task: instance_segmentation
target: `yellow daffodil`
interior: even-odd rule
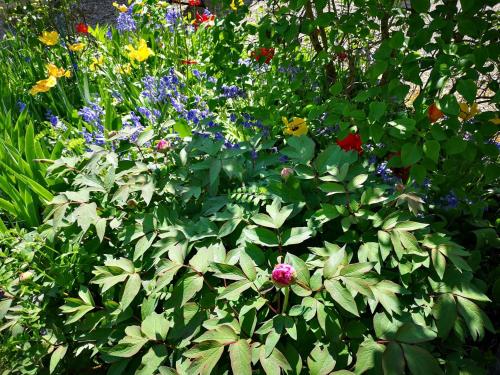
[[[127,74],[127,75],[131,73],[132,68],[130,63],[126,63],[128,64],[121,65],[117,65],[114,70],[115,73],[118,74]]]
[[[471,119],[477,114],[479,113],[478,107],[477,103],[473,103],[470,107],[467,103],[464,102],[460,103],[460,111],[459,116],[462,120],[467,121]]]
[[[284,133],[287,134],[295,136],[299,136],[307,134],[308,131],[308,127],[306,122],[305,119],[295,117],[294,116],[293,121],[289,122],[287,118],[283,117],[282,119],[284,124],[285,124],[285,128]]]
[[[55,65],[51,63],[46,66],[49,76],[56,77],[54,78],[59,78],[63,77],[70,78],[71,76],[71,72],[62,68],[59,68]]]
[[[150,56],[154,55],[154,52],[149,48],[148,47],[146,42],[144,39],[140,39],[138,48],[136,49],[131,45],[126,46],[126,48],[129,52],[128,53],[129,58],[132,60],[136,60],[140,62],[147,60]]]
[[[43,31],[41,36],[38,39],[43,43],[48,46],[53,46],[57,44],[59,40],[59,33],[56,31],[47,32],[49,31]]]
[[[42,92],[47,92],[53,87],[57,84],[57,79],[53,76],[49,76],[49,78],[42,80],[39,81],[31,88],[30,93],[31,95],[35,95]]]
[[[91,71],[95,71],[98,67],[103,65],[104,63],[104,56],[102,55],[97,58],[95,57],[92,58],[92,61],[89,67]]]
[[[233,10],[237,10],[236,0],[232,0],[230,4],[231,9]],[[243,6],[244,4],[243,0],[238,0],[238,6]]]
[[[76,44],[71,44],[67,47],[72,51],[75,52],[79,52],[83,50],[85,48],[85,44],[83,43],[74,43]]]
[[[119,4],[115,2],[113,2],[112,5],[121,12],[123,13],[128,11],[128,7],[127,6],[123,4]]]

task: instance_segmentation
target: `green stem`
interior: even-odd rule
[[[284,300],[283,304],[282,313],[285,314],[288,307],[289,296],[290,288],[291,287],[286,287],[284,290]]]

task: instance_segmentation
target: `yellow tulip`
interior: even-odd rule
[[[475,115],[479,113],[478,107],[477,103],[473,103],[470,107],[467,103],[463,102],[461,103],[460,104],[460,110],[459,117],[465,121],[472,119]]]
[[[42,80],[39,81],[31,88],[30,93],[31,95],[35,95],[42,92],[47,92],[53,87],[57,84],[57,79],[53,76],[49,76],[49,78]]]
[[[284,133],[287,134],[295,136],[299,136],[307,134],[308,131],[308,127],[305,119],[294,117],[292,122],[288,122],[287,118],[283,117],[282,119],[284,124],[285,124],[285,128]]]
[[[91,71],[95,71],[98,67],[103,65],[104,63],[104,56],[102,55],[97,58],[95,57],[92,58],[92,61],[89,67]]]
[[[49,32],[47,31],[43,31],[41,36],[38,39],[43,43],[48,46],[53,46],[57,44],[59,40],[59,35],[57,31],[53,31]]]
[[[128,7],[127,6],[123,4],[119,4],[115,2],[113,2],[112,5],[121,12],[123,13],[128,11]]]
[[[83,43],[74,43],[76,44],[72,44],[68,47],[71,51],[76,52],[82,51],[85,47],[85,44]]]
[[[138,48],[136,49],[131,45],[126,46],[126,48],[129,52],[128,55],[131,60],[136,60],[140,62],[147,60],[150,56],[154,55],[154,52],[149,48],[148,47],[146,42],[144,39],[140,39]]]
[[[51,76],[57,78],[65,77],[70,78],[71,76],[71,72],[62,68],[59,68],[55,65],[51,63],[46,66],[49,76]]]

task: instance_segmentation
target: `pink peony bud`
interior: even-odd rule
[[[281,176],[285,181],[294,173],[293,169],[284,167],[281,172]]]
[[[165,152],[169,149],[170,145],[170,144],[167,140],[161,139],[157,144],[156,148],[158,152]]]
[[[272,279],[275,284],[280,287],[284,287],[288,286],[293,283],[295,276],[295,269],[291,265],[282,263],[284,264],[277,264],[274,268],[272,272]]]

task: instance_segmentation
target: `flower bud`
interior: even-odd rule
[[[162,139],[157,143],[156,148],[158,152],[160,152],[165,153],[170,147],[170,143],[166,140]]]
[[[24,272],[19,275],[19,279],[21,282],[30,280],[32,279],[34,275],[33,271],[27,271],[25,272]]]
[[[291,285],[294,281],[296,273],[294,267],[288,264],[283,263],[281,264],[277,264],[274,268],[272,272],[272,280],[276,286],[281,287],[285,287]]]
[[[285,169],[284,167],[281,172],[281,176],[286,182],[290,176],[293,175],[294,172],[293,169],[285,167]]]

